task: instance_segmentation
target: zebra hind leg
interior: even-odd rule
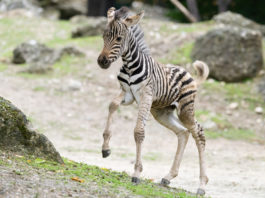
[[[205,147],[205,142],[206,142],[203,129],[199,123],[195,120],[194,113],[194,103],[190,103],[186,101],[186,103],[180,103],[180,107],[181,111],[179,113],[179,117],[182,122],[192,135],[194,139],[195,140],[199,155],[200,173],[200,185],[197,191],[197,195],[204,195],[205,193],[205,187],[208,182],[208,178],[206,174],[205,153],[204,155]],[[186,105],[184,104],[189,104],[190,105]]]
[[[113,99],[109,106],[109,112],[105,129],[103,135],[104,141],[102,147],[102,157],[104,158],[108,157],[111,153],[110,146],[109,148],[109,143],[111,136],[111,131],[110,129],[114,112],[117,110],[121,103],[124,97],[124,92],[122,92],[119,96]]]
[[[170,181],[178,175],[178,173],[180,165],[186,145],[189,137],[189,133],[186,128],[182,125],[174,113],[174,108],[168,107],[167,108],[158,110],[152,109],[151,111],[155,119],[162,125],[171,130],[177,135],[178,139],[178,145],[176,154],[171,168],[169,172],[166,176],[162,178],[161,183],[161,184],[165,186],[170,184]]]

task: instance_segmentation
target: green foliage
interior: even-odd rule
[[[100,194],[102,188],[107,189],[108,195],[114,195],[121,194],[125,190],[129,192],[133,195],[147,197],[153,197],[170,198],[174,197],[179,198],[196,198],[192,194],[179,189],[163,187],[151,181],[152,180],[142,179],[140,185],[134,185],[131,181],[131,177],[127,173],[123,172],[118,172],[107,169],[76,162],[67,159],[63,159],[65,164],[61,165],[53,162],[38,158],[20,156],[12,159],[24,166],[29,166],[34,169],[47,171],[54,172],[54,178],[61,182],[67,183],[72,182],[73,178],[77,178],[84,187],[89,187],[91,183],[95,184],[96,182],[97,186],[98,192],[93,192]],[[0,165],[4,165],[5,161],[0,158]],[[19,172],[18,174],[23,174],[23,172]]]

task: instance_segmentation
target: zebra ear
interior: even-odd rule
[[[136,15],[127,17],[124,21],[124,22],[127,26],[128,27],[132,26],[136,24],[141,20],[144,15],[144,11],[142,11]]]
[[[110,10],[107,11],[107,17],[108,23],[109,23],[114,20],[115,16],[115,9],[116,8],[112,7],[108,9]]]

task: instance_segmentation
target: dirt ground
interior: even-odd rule
[[[119,87],[116,77],[121,62],[114,63],[110,70],[101,70],[96,63],[96,53],[88,52],[87,57],[93,61],[89,63],[78,73],[72,76],[65,76],[58,78],[24,78],[14,74],[18,70],[14,65],[0,74],[0,95],[11,101],[27,115],[37,130],[47,136],[54,144],[62,156],[78,161],[115,170],[132,173],[135,156],[135,146],[133,133],[137,112],[137,106],[121,107],[115,117],[113,124],[113,136],[111,140],[112,155],[105,160],[101,156],[102,135],[108,111],[108,104],[119,92]],[[206,147],[206,154],[209,182],[206,189],[207,195],[216,198],[263,198],[265,194],[265,146],[260,144],[241,141],[234,141],[223,139],[208,139]],[[167,174],[172,163],[177,146],[177,137],[172,133],[155,122],[151,117],[146,126],[146,136],[143,147],[143,162],[144,170],[142,176],[153,179],[158,182]],[[195,192],[199,184],[199,169],[197,149],[192,138],[190,137],[179,172],[179,176],[171,182],[171,186],[183,188],[189,191]],[[210,96],[199,99],[198,107],[222,111],[223,103]],[[239,119],[232,118],[238,123],[255,125],[256,117],[252,114],[243,115]],[[74,80],[82,82],[81,90],[72,91],[68,85]],[[249,117],[248,122],[241,122],[250,115],[254,117]],[[211,100],[211,107],[207,102]]]

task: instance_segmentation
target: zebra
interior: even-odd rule
[[[103,69],[109,68],[111,64],[121,56],[123,64],[117,77],[121,86],[121,93],[113,99],[109,106],[109,112],[105,129],[103,135],[104,141],[102,147],[102,155],[104,159],[111,154],[109,143],[111,136],[111,131],[110,129],[113,115],[120,105],[129,105],[136,101],[139,109],[136,125],[134,129],[134,137],[136,144],[136,159],[134,167],[134,172],[132,176],[132,182],[138,184],[140,181],[139,177],[143,169],[141,157],[142,146],[145,136],[145,124],[150,113],[160,124],[173,131],[178,136],[178,145],[177,150],[173,164],[169,172],[161,181],[161,185],[169,185],[171,180],[177,176],[182,157],[190,134],[191,133],[196,143],[199,155],[200,173],[200,185],[197,191],[198,195],[205,195],[205,187],[208,181],[206,173],[205,155],[204,154],[206,140],[202,126],[196,120],[194,114],[194,104],[198,85],[208,78],[209,70],[207,64],[201,61],[194,61],[193,66],[197,73],[196,78],[193,78],[190,73],[180,66],[170,66],[161,64],[157,62],[151,57],[149,49],[144,41],[144,36],[143,32],[138,24],[144,15],[144,10],[135,15],[129,15],[129,8],[123,7],[117,10],[113,7],[107,11],[107,26],[103,33],[104,47],[97,60],[99,66]]]

